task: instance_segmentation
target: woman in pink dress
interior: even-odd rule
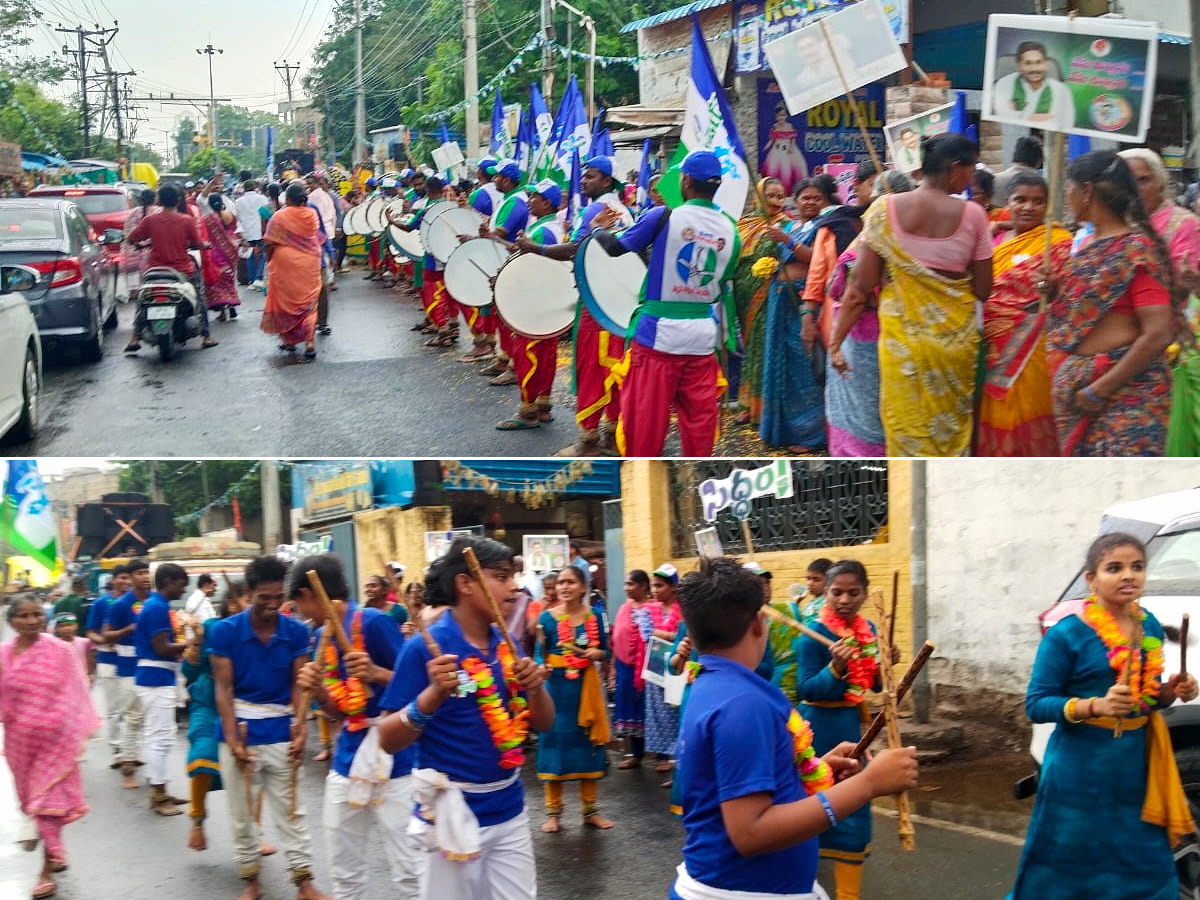
[[[71,646],[44,632],[46,621],[41,605],[30,596],[14,601],[8,608],[7,621],[16,636],[0,647],[0,723],[4,730],[4,755],[11,769],[22,813],[34,819],[44,851],[44,864],[32,895],[35,900],[55,895],[57,888],[52,875],[68,867],[61,830],[87,813],[78,762],[88,738],[101,724],[93,708],[86,683]]]
[[[219,310],[218,321],[237,319],[237,308],[240,304],[236,283],[239,238],[237,218],[231,210],[226,209],[223,197],[217,193],[209,197],[209,206],[212,211],[202,218],[212,248],[203,252],[203,268],[208,307],[213,310]]]

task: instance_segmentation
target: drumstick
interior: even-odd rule
[[[892,644],[881,621],[885,614],[883,594],[881,590],[873,589],[872,598],[881,620],[877,641],[879,670],[883,688],[883,704],[887,734],[888,749],[899,749],[902,745],[896,696],[896,684],[892,661]],[[898,817],[898,832],[902,850],[909,853],[915,849],[915,830],[912,823],[910,799],[907,792],[900,792],[896,797]]]
[[[1182,617],[1182,621],[1180,629],[1180,668],[1179,672],[1181,681],[1187,678],[1187,656],[1188,638],[1190,618],[1189,614],[1184,613]]]
[[[896,703],[899,704],[907,694],[920,671],[933,653],[936,645],[927,640],[913,660],[908,670],[897,687],[895,695]],[[886,714],[882,711],[876,715],[858,743],[850,754],[850,758],[857,759],[861,758],[886,724]]]
[[[247,815],[250,815],[255,806],[253,798],[252,777],[252,763],[242,763],[245,797],[247,808]],[[239,741],[244,749],[248,750],[247,743],[247,726],[245,721],[239,721],[237,724],[238,735]]]
[[[483,571],[473,549],[465,546],[463,553],[469,572],[479,585],[488,599],[494,620],[515,659],[521,655],[509,631],[498,604],[487,582]]]
[[[490,279],[494,277],[485,270],[474,260],[470,259],[471,264],[482,274],[487,278]]]
[[[310,569],[307,576],[311,588],[325,611],[325,626],[330,629],[344,655],[353,652],[353,648],[346,634],[341,621],[316,571]],[[364,693],[369,699],[375,695],[370,683],[363,682]]]
[[[293,739],[305,732],[313,697],[311,691],[303,691],[300,707],[296,711],[293,729]],[[302,755],[292,761],[291,780],[292,793],[289,820],[294,820],[296,816],[298,781],[299,769],[302,763]],[[331,629],[327,624],[323,629],[315,653],[315,661],[321,666],[330,637]]]
[[[898,592],[899,587],[900,569],[895,569],[893,574],[890,616],[888,620],[888,635],[887,639],[889,646],[894,645],[895,624],[897,616]]]
[[[1134,663],[1134,655],[1142,653],[1143,630],[1140,620],[1135,623],[1132,636],[1129,642],[1127,655],[1119,683],[1127,686],[1131,685]],[[1122,718],[1117,718],[1113,733],[1114,738],[1120,737],[1123,733],[1124,724]]]
[[[827,637],[778,611],[768,604],[764,604],[761,608],[762,612],[771,619],[789,628],[815,640],[827,647],[832,647],[836,642]]]

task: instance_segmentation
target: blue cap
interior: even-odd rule
[[[496,164],[494,171],[494,177],[504,176],[515,182],[520,181],[520,168],[517,162],[510,160],[503,160]]]
[[[552,179],[545,179],[527,189],[531,195],[540,195],[556,208],[561,204],[562,196],[562,190]]]
[[[682,162],[681,171],[696,181],[719,181],[722,176],[722,166],[716,154],[709,150],[697,150],[689,153]]]
[[[496,165],[497,161],[494,157],[489,156],[481,158],[478,164],[478,169],[479,169],[490,175],[493,174],[490,170]]]
[[[367,187],[375,187],[378,182],[374,177],[369,177],[365,183]]]
[[[597,156],[589,159],[584,163],[585,168],[589,168],[594,169],[609,177],[613,177],[613,161],[610,157],[602,156]]]

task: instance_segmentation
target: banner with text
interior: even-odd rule
[[[707,479],[698,488],[703,508],[703,518],[710,522],[715,520],[719,512],[730,507],[738,519],[748,519],[751,509],[751,502],[756,498],[771,495],[784,499],[793,497],[793,485],[790,459],[778,459],[767,465],[754,470],[734,469],[727,477],[720,479]]]
[[[735,41],[734,52],[734,65],[736,74],[749,74],[763,71],[768,67],[763,48],[765,44],[813,22],[822,16],[838,11],[847,5],[847,0],[740,0],[734,4]],[[883,7],[896,40],[902,43],[908,43],[910,0],[884,0]]]

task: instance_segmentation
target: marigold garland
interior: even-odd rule
[[[855,651],[847,666],[846,679],[848,686],[844,696],[845,700],[857,703],[862,701],[867,691],[872,689],[878,673],[879,655],[877,639],[868,620],[861,616],[856,616],[851,624],[836,615],[831,605],[827,603],[822,608],[817,619],[840,639],[846,641]]]
[[[1131,667],[1130,689],[1134,700],[1134,713],[1144,714],[1157,704],[1165,662],[1162,640],[1145,632],[1146,614],[1135,601],[1130,607],[1130,614],[1133,620],[1141,623],[1143,635],[1141,645],[1142,652],[1133,655]],[[1119,674],[1123,672],[1130,653],[1129,641],[1121,631],[1114,615],[1099,600],[1095,594],[1086,599],[1081,618],[1094,629],[1106,647],[1110,667]]]
[[[344,680],[340,676],[340,662],[337,649],[333,641],[327,641],[324,652],[324,685],[327,693],[344,716],[347,730],[353,732],[367,728],[367,717],[366,713],[367,699],[364,687],[358,678],[348,676]],[[351,641],[353,649],[358,652],[364,651],[361,623],[362,611],[358,610],[354,615],[351,626]],[[331,626],[327,622],[325,628]]]
[[[779,260],[772,256],[764,256],[755,260],[751,267],[751,273],[755,278],[762,279],[767,279],[772,277],[779,268]]]
[[[807,795],[812,796],[821,791],[827,790],[835,784],[831,768],[822,758],[817,756],[812,745],[813,735],[810,724],[794,709],[790,713],[787,725],[793,741],[795,764]]]
[[[564,614],[557,618],[557,642],[560,653],[566,665],[565,677],[570,681],[580,678],[580,673],[591,665],[592,661],[586,657],[576,655],[574,648],[578,646],[568,615]],[[584,623],[586,631],[588,649],[600,648],[598,621],[593,611],[588,610]]]
[[[461,665],[476,686],[475,699],[492,736],[493,742],[500,755],[499,765],[503,769],[519,768],[525,761],[523,746],[529,731],[529,712],[527,700],[520,692],[520,684],[514,673],[515,660],[507,643],[500,642],[497,652],[509,698],[508,709],[502,703],[495,675],[490,665],[474,655],[463,659]]]

